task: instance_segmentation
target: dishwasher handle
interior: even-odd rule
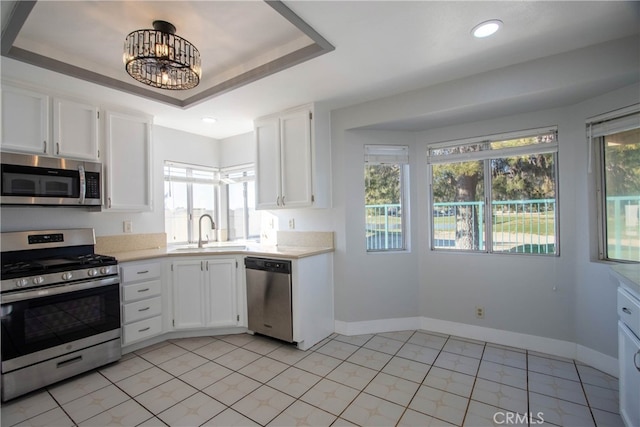
[[[286,274],[291,274],[291,261],[275,259],[260,258],[252,257],[245,257],[244,262],[246,269],[257,270],[270,272]]]

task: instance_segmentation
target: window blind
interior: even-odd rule
[[[246,181],[251,181],[255,180],[255,168],[254,164],[244,164],[231,167],[223,168],[221,171],[221,181],[226,184],[238,183]]]
[[[586,123],[587,140],[589,145],[588,150],[588,173],[592,173],[593,153],[593,139],[638,128],[640,128],[640,104],[636,104],[631,106],[588,119]]]
[[[637,112],[609,119],[597,121],[588,121],[587,124],[590,129],[590,137],[593,138],[605,136],[630,130],[640,128],[640,111],[637,111]],[[636,108],[640,110],[640,104]]]
[[[409,164],[409,146],[391,145],[365,145],[365,164]]]

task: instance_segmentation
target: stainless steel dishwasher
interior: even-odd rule
[[[248,330],[289,342],[293,342],[292,299],[291,261],[250,257],[245,257],[248,317]]]

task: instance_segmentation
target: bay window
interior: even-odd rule
[[[365,145],[365,168],[364,172],[365,184],[365,213],[366,251],[371,252],[407,250],[407,208],[406,197],[408,186],[408,146],[380,145]]]
[[[588,123],[587,132],[595,152],[595,167],[599,228],[599,258],[605,260],[628,262],[640,262],[640,111],[640,106],[636,106],[594,119]]]
[[[429,147],[428,161],[429,165],[431,220],[431,248],[435,250],[466,251],[496,253],[518,253],[552,255],[558,255],[557,153],[558,149],[556,129],[545,128],[435,144]]]

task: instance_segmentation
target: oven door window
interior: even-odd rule
[[[119,284],[85,290],[5,304],[1,307],[2,360],[5,361],[111,330],[120,328]]]
[[[80,175],[78,171],[73,170],[51,169],[25,166],[9,165],[2,165],[2,196],[13,196],[65,198],[78,198],[80,194]]]

